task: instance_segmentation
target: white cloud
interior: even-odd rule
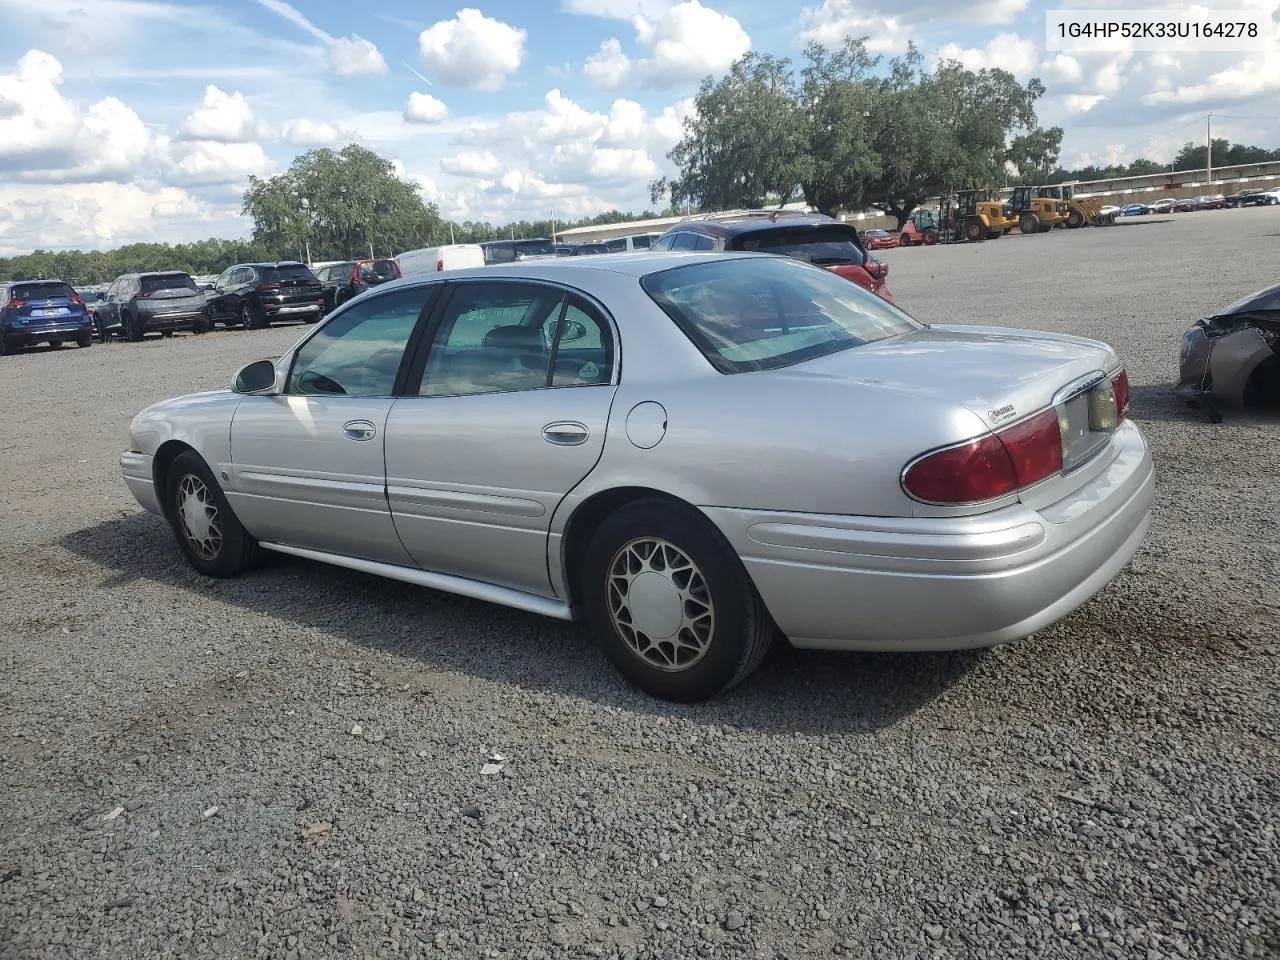
[[[228,94],[215,85],[208,85],[201,106],[188,116],[179,127],[179,135],[187,138],[209,140],[229,143],[251,141],[267,135],[267,125],[256,116],[240,91]]]
[[[1245,57],[1231,66],[1207,76],[1199,83],[1183,84],[1170,89],[1157,90],[1143,97],[1143,102],[1150,104],[1170,104],[1230,103],[1280,92],[1280,52],[1269,56],[1257,57]]]
[[[1062,97],[1064,107],[1068,113],[1074,114],[1088,112],[1107,98],[1102,94],[1069,94]]]
[[[488,151],[481,152],[464,152],[444,158],[440,163],[441,169],[446,172],[461,176],[494,176],[502,170],[502,164],[492,152]]]
[[[171,182],[194,186],[241,183],[251,175],[266,176],[276,172],[276,166],[259,143],[222,143],[207,141],[176,141],[168,145],[167,156],[163,157],[164,177]]]
[[[1060,84],[1078,84],[1082,77],[1082,69],[1080,63],[1075,57],[1058,52],[1052,59],[1041,64],[1039,70],[1041,76],[1047,85]]]
[[[621,43],[616,37],[605,40],[583,67],[584,76],[603,89],[616,89],[635,80],[654,88],[671,87],[698,80],[709,74],[721,73],[750,49],[751,39],[736,18],[703,6],[696,0],[683,0],[652,21],[641,15],[632,18],[639,44],[650,49],[651,57],[634,59],[622,51]]]
[[[815,41],[828,48],[838,47],[847,38],[869,36],[868,49],[900,51],[906,40],[905,28],[928,21],[947,20],[997,24],[1011,22],[1030,7],[1030,0],[824,0],[818,6],[804,8],[800,16],[802,28],[797,38],[802,43]],[[886,28],[894,38],[900,37],[903,42],[890,45],[882,34]],[[1094,0],[1095,5],[1103,5],[1099,0]]]
[[[444,102],[429,94],[415,91],[411,93],[406,102],[403,115],[406,122],[424,124],[435,124],[444,120],[449,112]]]
[[[354,139],[354,134],[332,123],[315,121],[303,118],[285,122],[281,128],[280,135],[285,142],[294,146],[309,147],[329,146]]]
[[[388,68],[383,56],[375,44],[355,34],[345,37],[336,37],[319,28],[297,9],[283,0],[257,0],[262,6],[288,20],[324,44],[327,50],[331,66],[335,73],[341,76],[387,73]]]
[[[419,53],[424,63],[433,68],[444,83],[457,86],[485,90],[498,90],[519,68],[525,56],[526,31],[485,15],[475,8],[465,8],[457,11],[454,19],[435,22],[419,35]]]
[[[970,70],[997,68],[1006,70],[1020,78],[1025,78],[1034,71],[1037,61],[1037,45],[1032,41],[1013,33],[1002,33],[995,36],[981,48],[962,48],[953,42],[944,45],[935,53],[935,63],[945,60],[957,60]]]
[[[341,76],[387,73],[388,67],[376,44],[355,34],[348,37],[335,37],[329,45],[330,60],[335,72]]]

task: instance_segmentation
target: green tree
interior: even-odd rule
[[[833,215],[840,210],[860,209],[866,205],[868,185],[882,173],[881,158],[872,143],[872,116],[880,90],[870,78],[880,59],[869,56],[865,44],[866,38],[848,40],[836,51],[830,52],[817,43],[811,43],[805,50],[807,65],[802,69],[801,108],[803,113],[805,154],[801,169],[801,187],[806,203],[824,214]]]
[[[796,85],[789,60],[751,52],[734,63],[725,77],[717,81],[709,77],[702,81],[692,114],[685,119],[683,137],[668,155],[680,171],[676,179],[663,178],[651,184],[651,200],[656,204],[665,195],[674,207],[690,204],[721,209],[784,204],[796,193],[805,156],[803,141],[804,119],[798,107]]]
[[[266,179],[251,177],[242,211],[254,221],[253,240],[273,248],[292,250],[297,257],[309,246],[313,259],[334,259],[372,255],[390,255],[401,250],[447,241],[448,231],[435,206],[423,200],[415,185],[396,176],[392,162],[352,143],[337,152],[326,148],[310,151],[297,157],[285,173]]]

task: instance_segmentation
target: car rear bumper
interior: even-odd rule
[[[22,324],[9,324],[4,331],[6,338],[11,344],[19,345],[44,342],[51,339],[68,340],[91,337],[93,333],[92,319],[85,317],[73,317],[51,321],[39,321]]]
[[[292,304],[264,304],[264,312],[270,317],[302,316],[318,313],[323,310],[323,303],[315,302],[316,303]]]
[[[205,310],[198,310],[172,314],[154,314],[144,313],[140,314],[140,318],[144,325],[146,331],[179,330],[192,327],[205,319]]]
[[[155,487],[153,471],[153,457],[138,452],[128,451],[121,454],[120,463],[126,485],[138,503],[148,511],[158,515],[163,515]]]
[[[1039,511],[1020,504],[979,516],[956,518],[862,518],[705,508],[737,550],[775,621],[796,646],[842,650],[915,651],[986,647],[1024,638],[1064,617],[1103,588],[1125,567],[1143,542],[1149,523],[1153,483],[1152,461],[1138,427],[1126,423],[1105,454],[1111,461],[1079,490]]]

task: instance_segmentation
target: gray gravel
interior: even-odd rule
[[[1119,347],[1134,377],[1134,413],[1155,446],[1159,490],[1151,538],[1126,574],[1069,619],[1023,643],[970,655],[846,656],[779,650],[747,685],[716,704],[684,708],[647,700],[618,681],[580,628],[319,565],[282,560],[235,582],[205,582],[186,567],[163,524],[139,511],[117,476],[128,418],[151,399],[224,384],[237,364],[285,349],[299,327],[31,353],[0,361],[4,407],[0,468],[0,785],[0,957],[666,957],[1233,958],[1280,955],[1280,640],[1277,636],[1280,420],[1240,415],[1214,426],[1170,399],[1180,333],[1188,322],[1278,278],[1280,213],[1268,208],[1193,214],[963,247],[887,251],[892,289],[921,318],[1011,324],[1101,336]],[[480,774],[495,752],[505,757],[496,776]]]

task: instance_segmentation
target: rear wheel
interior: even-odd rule
[[[987,239],[992,240],[1001,238],[1004,234],[1003,229],[997,229],[993,230],[988,230],[986,235]]]
[[[166,339],[172,338],[173,334],[173,330],[166,330],[162,332],[162,337]]]
[[[86,348],[91,346],[93,342],[93,338],[87,334],[77,338],[76,343],[78,348]]]
[[[1085,218],[1082,212],[1076,209],[1069,210],[1066,226],[1070,229],[1074,229],[1082,227],[1085,223]]]
[[[242,328],[248,330],[255,330],[264,328],[266,326],[265,319],[260,316],[259,312],[255,310],[250,302],[244,301],[241,305],[240,316]]]
[[[165,506],[181,550],[195,569],[206,576],[221,577],[235,576],[252,566],[258,558],[259,552],[256,540],[245,530],[233,512],[208,466],[194,451],[187,451],[175,458],[166,476]]]
[[[936,230],[932,229],[928,229],[922,233],[922,241],[923,245],[934,245],[938,243],[938,235]]]
[[[1019,219],[1019,229],[1024,234],[1037,233],[1039,230],[1040,223],[1039,218],[1036,214],[1029,212],[1024,212]]]
[[[737,555],[713,524],[695,509],[654,498],[630,504],[607,518],[593,536],[584,561],[583,589],[588,615],[609,661],[632,683],[652,696],[678,702],[696,702],[717,696],[744,680],[760,663],[778,631]]]
[[[980,242],[986,239],[987,234],[987,230],[986,226],[980,218],[974,217],[965,221],[964,227],[964,231],[966,239],[971,242]]]
[[[1039,232],[1044,233],[1050,232],[1057,225],[1053,224],[1041,223],[1039,226]]]
[[[2,329],[0,329],[0,356],[11,354],[14,350],[7,337],[4,333]]]

